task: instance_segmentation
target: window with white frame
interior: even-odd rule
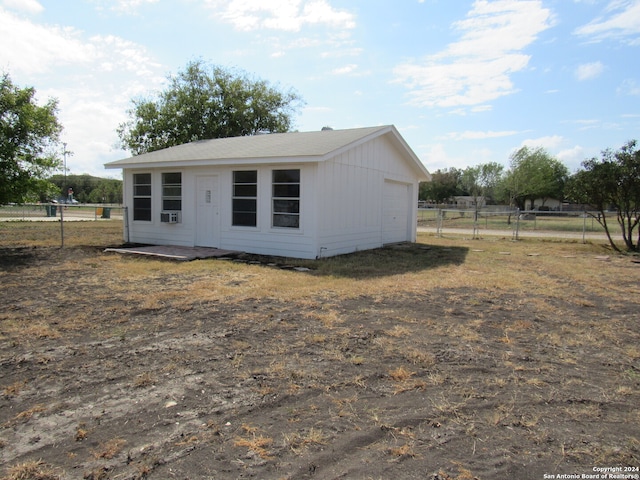
[[[173,173],[162,173],[162,211],[182,211],[182,176],[180,172],[175,172]]]
[[[295,228],[300,228],[300,169],[288,169],[286,170],[273,170],[272,175],[272,227]]]
[[[242,226],[255,227],[257,224],[257,170],[251,170],[249,171],[233,171],[233,178],[232,207],[232,226]]]
[[[133,220],[138,221],[151,221],[152,217],[151,204],[151,173],[138,173],[133,175]]]

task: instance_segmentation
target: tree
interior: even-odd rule
[[[568,169],[559,161],[547,153],[545,149],[540,147],[532,148],[524,146],[512,154],[510,158],[510,168],[504,178],[502,187],[504,194],[510,205],[524,210],[527,199],[531,202],[531,208],[535,207],[534,201],[542,198],[542,205],[549,198],[563,199],[564,186],[569,176]]]
[[[64,176],[59,174],[52,176],[49,180],[58,187],[58,191],[64,191],[69,187],[73,187],[74,198],[81,203],[122,203],[122,181],[117,179],[100,178],[85,174],[81,175],[68,175]]]
[[[117,131],[123,147],[135,155],[198,140],[250,135],[261,133],[287,132],[291,128],[293,114],[301,103],[301,98],[293,91],[282,92],[265,81],[252,79],[245,73],[234,73],[220,67],[208,65],[201,61],[187,63],[187,69],[170,78],[169,87],[154,98],[132,100],[133,108],[128,112],[130,119],[119,126]]]
[[[488,162],[490,163],[480,165],[479,179],[478,179],[482,194],[487,200],[496,201],[497,190],[503,177],[504,171],[504,166],[496,162]]]
[[[635,140],[631,140],[616,152],[609,149],[602,152],[602,159],[592,158],[581,163],[583,168],[571,177],[567,187],[567,192],[571,199],[579,203],[589,204],[597,210],[597,216],[590,213],[604,228],[610,244],[617,251],[621,251],[613,240],[611,236],[607,219],[613,212],[622,231],[623,240],[627,250],[636,252],[640,251],[640,230],[638,226],[640,222],[640,151]],[[634,233],[637,227],[639,232]]]
[[[451,169],[438,170],[433,173],[431,182],[421,182],[420,187],[419,198],[422,200],[429,200],[438,203],[446,203],[453,197],[459,193],[458,185],[462,171],[452,167]]]
[[[44,178],[60,165],[59,157],[55,152],[62,128],[57,118],[57,100],[51,99],[43,106],[37,105],[35,98],[36,91],[33,87],[21,88],[13,84],[8,74],[3,74],[0,80],[0,204],[12,202],[20,203],[30,200],[35,200],[41,195],[53,195],[52,185]]]
[[[466,168],[462,173],[459,179],[460,190],[467,195],[473,197],[476,210],[481,206],[482,199],[486,200],[495,196],[495,191],[502,177],[504,167],[496,162],[488,163]]]

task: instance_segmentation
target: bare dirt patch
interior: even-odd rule
[[[424,236],[417,245],[389,248],[300,265],[312,270],[303,272],[267,266],[274,259],[246,258],[260,263],[209,260],[181,263],[109,255],[93,245],[66,248],[11,246],[0,248],[0,277],[3,301],[0,307],[0,461],[4,478],[166,479],[313,478],[543,479],[544,474],[593,473],[593,467],[640,466],[640,334],[638,322],[640,267],[627,258],[610,255],[599,246],[561,243],[447,240]]]

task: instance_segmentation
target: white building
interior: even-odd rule
[[[271,134],[198,141],[108,163],[105,168],[123,168],[123,195],[128,214],[125,236],[129,242],[158,245],[205,246],[270,255],[313,259],[380,247],[385,244],[416,240],[418,182],[431,180],[429,173],[393,125],[378,127],[298,133]]]

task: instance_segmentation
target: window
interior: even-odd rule
[[[182,199],[182,187],[181,172],[176,173],[162,173],[162,210],[167,211],[181,211]]]
[[[151,221],[151,174],[148,173],[133,174],[133,220],[147,221]]]
[[[299,228],[300,224],[300,169],[291,169],[289,170],[274,170],[272,179],[273,183],[272,202],[272,223],[274,227],[295,228]]]
[[[232,209],[232,225],[237,226],[244,226],[255,227],[257,224],[257,171],[233,171],[233,178]]]

